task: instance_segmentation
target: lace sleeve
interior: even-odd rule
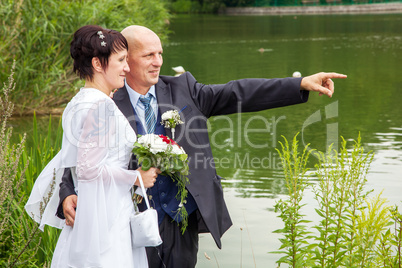
[[[102,179],[106,183],[108,183],[112,177],[120,184],[126,184],[128,190],[133,185],[136,179],[136,172],[131,170],[127,170],[128,163],[124,163],[123,167],[109,165],[108,158],[110,157],[109,153],[114,149],[110,147],[119,146],[116,143],[117,135],[116,131],[118,126],[118,120],[112,110],[115,108],[114,103],[108,102],[101,102],[94,105],[89,111],[84,121],[80,139],[79,138],[77,153],[77,179],[80,181],[89,181],[98,179]]]

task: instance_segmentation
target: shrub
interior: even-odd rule
[[[11,93],[10,98],[16,105],[16,113],[33,113],[34,109],[46,108],[43,112],[47,112],[49,106],[56,107],[67,102],[75,93],[78,81],[76,75],[72,73],[72,62],[69,55],[69,47],[73,33],[81,26],[89,24],[97,24],[110,29],[121,30],[130,24],[138,24],[146,26],[152,29],[164,39],[167,34],[165,27],[169,17],[163,2],[156,0],[124,0],[120,1],[108,0],[90,0],[86,1],[50,0],[9,0],[0,2],[0,14],[2,21],[0,28],[0,81],[4,81],[8,78],[4,75],[9,72],[14,58],[18,59],[14,77],[18,83],[15,90]]]

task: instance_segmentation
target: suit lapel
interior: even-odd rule
[[[124,87],[119,89],[114,95],[113,99],[120,110],[122,112],[129,122],[131,126],[137,134],[137,129],[136,120],[133,109],[126,87],[124,86]]]
[[[165,84],[160,78],[158,82],[155,86],[156,94],[156,95],[159,111],[162,115],[166,111],[174,109],[173,104],[171,90],[171,88],[169,84]],[[172,137],[170,128],[166,128],[165,130],[168,137]],[[157,122],[158,125],[162,122]]]

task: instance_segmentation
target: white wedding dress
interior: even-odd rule
[[[72,267],[81,268],[88,267],[139,268],[148,267],[145,248],[133,248],[131,244],[131,236],[129,222],[129,218],[134,212],[134,208],[131,198],[131,189],[136,179],[138,171],[127,170],[132,148],[136,139],[135,133],[124,116],[110,98],[99,90],[91,88],[82,88],[78,94],[69,102],[63,114],[63,141],[61,150],[44,169],[36,181],[25,209],[39,223],[42,230],[45,224],[62,229],[52,260],[52,267]],[[64,168],[71,167],[75,187],[78,197],[74,227],[69,227],[55,215],[58,204],[59,185]],[[47,197],[51,197],[43,211],[42,204]]]

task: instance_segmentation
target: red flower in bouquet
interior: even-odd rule
[[[181,148],[174,140],[169,138],[169,137],[163,135],[159,135],[160,139],[161,137],[162,139],[165,143],[179,146]]]

